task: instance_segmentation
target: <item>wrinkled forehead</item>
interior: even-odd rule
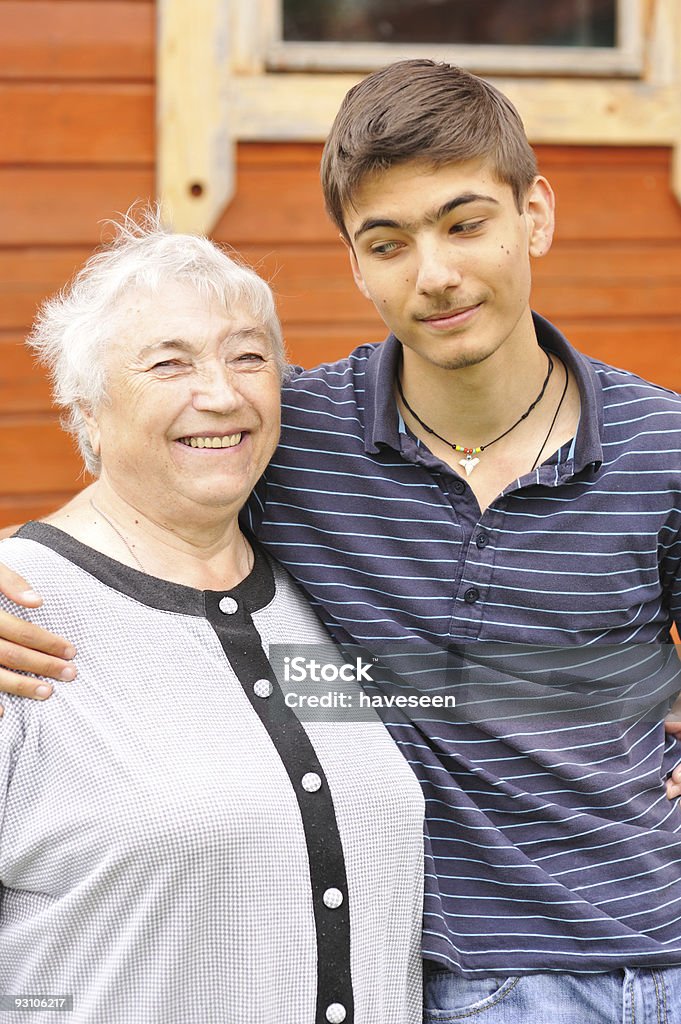
[[[229,287],[207,280],[192,281],[181,278],[168,278],[151,287],[133,282],[123,286],[111,304],[113,313],[118,319],[135,318],[141,316],[185,316],[188,311],[197,311],[228,317],[237,314],[257,319],[257,313],[245,289],[231,283]]]
[[[168,280],[155,289],[133,286],[124,289],[111,305],[110,318],[111,348],[131,352],[166,339],[182,339],[190,345],[225,339],[240,334],[259,336],[272,342],[271,333],[266,323],[251,307],[246,297],[239,294],[227,296],[210,287],[198,287],[193,283],[180,280]]]

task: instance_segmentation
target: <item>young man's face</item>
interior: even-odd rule
[[[527,194],[519,213],[510,185],[499,183],[487,162],[477,160],[438,167],[414,160],[366,176],[346,212],[345,225],[350,243],[348,247],[355,281],[362,293],[373,302],[384,321],[409,352],[409,366],[422,361],[448,370],[481,363],[509,339],[525,332],[533,342],[530,309],[530,256],[540,256],[550,248],[553,228],[553,196],[548,182],[539,177]]]

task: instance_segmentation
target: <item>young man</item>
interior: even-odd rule
[[[519,118],[509,101],[480,79],[447,65],[409,60],[372,74],[346,96],[325,148],[321,175],[328,207],[341,232],[357,286],[376,306],[392,334],[384,344],[360,347],[345,361],[298,374],[285,389],[282,441],[249,509],[260,538],[305,586],[335,637],[360,643],[383,662],[436,655],[418,675],[418,688],[443,691],[444,671],[436,656],[465,653],[456,677],[468,710],[488,691],[494,703],[486,717],[478,709],[456,721],[424,717],[386,722],[424,787],[428,810],[425,923],[426,1019],[500,1022],[671,1020],[681,1002],[681,810],[665,801],[664,779],[677,760],[672,739],[665,739],[659,706],[621,710],[625,695],[679,689],[677,664],[668,658],[671,623],[681,621],[681,398],[577,353],[552,325],[530,311],[530,260],[549,251],[554,221],[553,191],[538,171]],[[570,653],[566,672],[576,684],[557,691],[573,715],[566,720],[555,705],[527,706],[557,667],[543,662],[545,649]],[[55,662],[15,655],[14,665],[50,675]],[[480,662],[502,650],[492,691]],[[15,634],[5,621],[4,636],[46,649],[43,636]]]

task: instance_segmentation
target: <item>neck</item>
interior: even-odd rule
[[[519,417],[538,395],[547,373],[547,358],[534,337],[518,351],[516,346],[503,345],[481,363],[453,369],[440,367],[422,359],[411,350],[403,348],[402,384],[405,396],[413,410],[435,431],[452,442],[473,446],[484,444],[505,430],[515,418]]]
[[[201,520],[191,522],[185,516],[181,523],[165,521],[118,491],[104,475],[77,499],[49,520],[99,551],[148,574],[197,589],[229,589],[246,577],[252,565],[252,552],[239,528],[236,513],[229,517],[217,510],[201,510]]]

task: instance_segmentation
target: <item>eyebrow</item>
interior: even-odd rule
[[[137,356],[141,358],[167,348],[175,349],[187,353],[195,351],[196,347],[186,340],[179,338],[166,338],[150,344],[141,349]],[[232,342],[252,339],[268,341],[268,336],[266,331],[263,327],[254,326],[240,328],[224,339]]]
[[[162,349],[169,348],[174,348],[186,352],[191,351],[191,345],[181,339],[170,338],[157,341],[146,346],[139,351],[138,357],[143,357]]]
[[[251,339],[268,341],[269,337],[268,333],[264,326],[254,325],[255,326],[244,327],[237,330],[232,333],[229,338],[230,341],[239,340],[247,340]]]
[[[425,215],[422,223],[429,225],[436,223],[454,210],[461,206],[477,202],[487,202],[498,206],[499,202],[493,197],[487,195],[474,193],[462,193],[444,204],[436,210]],[[400,222],[389,218],[371,217],[364,220],[354,234],[353,239],[357,240],[360,235],[375,228],[385,227],[401,230],[412,231],[416,228],[417,224],[413,222]]]

